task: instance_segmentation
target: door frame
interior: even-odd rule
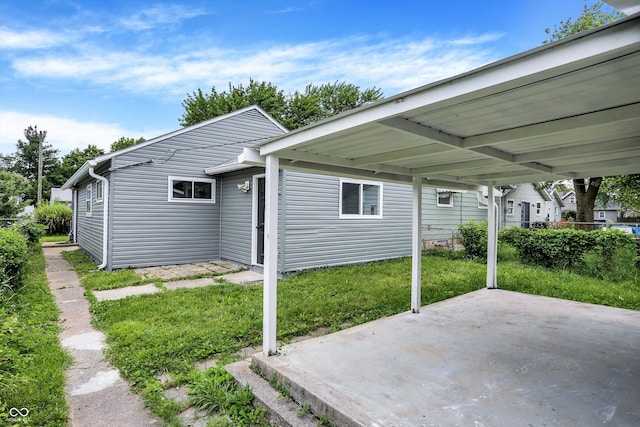
[[[258,194],[258,179],[265,179],[265,173],[259,174],[253,175],[252,180],[252,189],[253,187],[252,196],[252,234],[251,257],[251,265],[263,266],[263,264],[258,262],[258,209],[259,205],[258,200],[259,195]],[[264,227],[262,232],[264,233]]]

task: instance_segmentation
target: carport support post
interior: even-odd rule
[[[421,287],[422,253],[421,222],[422,224],[422,177],[413,176],[413,183],[412,220],[412,282],[411,305],[411,311],[419,314],[421,305]]]
[[[277,264],[278,254],[277,250],[278,232],[278,199],[279,177],[279,158],[273,154],[266,156],[265,187],[265,247],[264,270],[263,303],[263,353],[268,356],[276,353],[277,274]]]
[[[487,268],[486,287],[490,289],[497,288],[497,237],[497,207],[495,203],[495,194],[494,183],[490,182],[488,186],[488,221],[487,256]]]

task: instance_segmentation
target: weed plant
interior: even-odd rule
[[[64,390],[65,375],[64,371],[70,362],[70,357],[61,349],[58,337],[58,309],[48,287],[45,272],[45,263],[41,248],[37,246],[32,246],[27,260],[27,265],[22,285],[10,294],[5,294],[0,301],[0,425],[67,426],[67,407]],[[28,413],[25,417],[11,415],[13,408],[20,409],[22,414]]]

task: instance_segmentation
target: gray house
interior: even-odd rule
[[[287,131],[260,108],[253,106],[182,129],[125,149],[98,157],[86,163],[62,187],[73,189],[73,237],[84,251],[108,270],[135,267],[178,264],[225,259],[260,270],[264,261],[264,168],[238,164],[237,157],[245,148]],[[286,273],[316,267],[332,266],[408,256],[411,252],[411,187],[407,185],[282,170],[280,176],[279,272]],[[425,248],[432,247],[438,242],[450,240],[458,225],[472,219],[480,221],[486,218],[486,199],[476,192],[431,188],[423,188]]]
[[[533,226],[537,223],[552,223],[559,222],[561,218],[561,213],[564,206],[563,200],[555,190],[548,190],[539,185],[532,183],[523,183],[525,184],[514,185],[503,187],[502,206],[502,218],[500,222],[502,227],[515,226],[527,228]]]

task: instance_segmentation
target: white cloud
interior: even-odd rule
[[[24,129],[31,125],[37,125],[39,130],[47,130],[47,136],[46,141],[56,149],[60,150],[60,155],[64,155],[76,148],[85,149],[90,143],[108,152],[111,144],[122,136],[135,137],[143,136],[148,139],[166,133],[166,130],[143,134],[139,130],[125,129],[118,124],[95,122],[84,122],[73,119],[48,115],[37,115],[11,111],[0,111],[0,153],[7,154],[14,153],[18,139],[25,140]]]
[[[206,12],[200,9],[187,7],[176,4],[159,4],[140,11],[129,17],[120,19],[119,23],[125,28],[136,31],[148,30],[156,27],[165,25],[176,24],[182,21],[206,14]]]
[[[0,27],[0,49],[41,49],[56,46],[64,43],[69,40],[69,36],[63,33],[59,33],[43,30],[23,31],[23,32],[12,30],[6,27]]]
[[[30,57],[18,58],[13,61],[13,68],[23,76],[57,79],[66,78],[79,79],[99,84],[113,85],[130,92],[164,96],[168,94],[182,95],[198,88],[208,89],[212,84],[224,91],[229,82],[235,83],[246,82],[249,78],[270,81],[286,92],[303,89],[306,84],[345,80],[365,87],[374,86],[382,89],[389,95],[466,71],[497,59],[493,50],[485,45],[499,39],[499,34],[486,34],[470,37],[445,39],[425,38],[420,40],[359,37],[299,44],[259,46],[252,49],[182,48],[180,54],[150,52],[146,53],[107,51],[92,49],[64,55],[59,54],[36,58]]]

